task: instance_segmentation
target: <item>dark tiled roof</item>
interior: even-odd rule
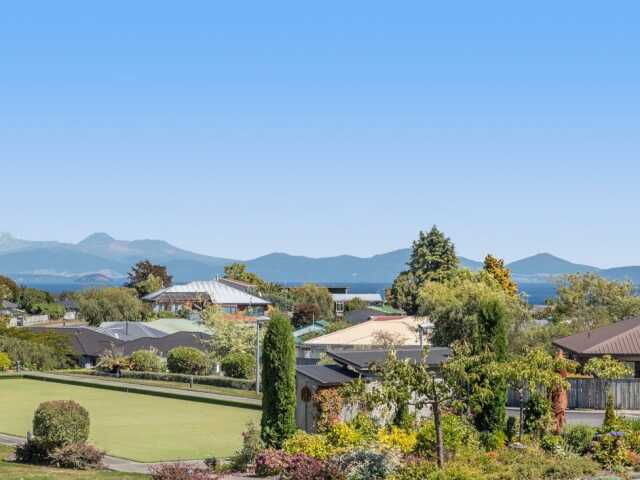
[[[319,383],[322,386],[333,386],[345,384],[358,377],[358,374],[339,365],[301,365],[296,368],[297,373],[308,377]]]
[[[180,346],[193,347],[202,350],[206,349],[203,340],[210,337],[206,334],[190,332],[178,332],[159,338],[140,338],[136,340],[125,342],[122,346],[125,355],[129,355],[138,350],[144,349],[147,350],[152,348],[156,350],[165,357],[171,349]]]
[[[580,354],[587,354],[602,355],[606,354],[617,355],[640,355],[640,317],[632,317],[622,321],[609,325],[585,332],[580,333],[559,339],[552,343],[561,348]]]
[[[373,316],[380,316],[385,314],[380,311],[372,308],[367,308],[363,309],[350,311],[345,312],[344,316],[345,320],[351,324],[357,324],[362,323],[369,320]]]
[[[355,350],[335,352],[327,352],[336,361],[345,365],[348,365],[362,372],[367,372],[373,363],[380,363],[384,361],[388,353],[387,349],[381,349],[377,350]],[[428,365],[437,366],[444,362],[451,355],[451,349],[447,347],[431,347],[429,351],[426,361]],[[422,357],[422,350],[419,348],[401,348],[396,350],[397,359],[411,359],[415,361],[420,361]]]

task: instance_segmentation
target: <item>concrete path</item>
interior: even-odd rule
[[[111,456],[105,456],[103,463],[107,469],[118,472],[127,473],[132,473],[149,474],[151,467],[158,465],[176,462],[167,462],[143,463]],[[14,446],[24,442],[26,438],[4,434],[0,434],[0,444],[9,445]],[[236,480],[252,478],[250,475],[242,474],[229,474],[221,477],[221,480]],[[204,468],[205,466],[204,462],[200,460],[192,460],[179,462],[191,465]]]
[[[154,386],[149,385],[120,382],[116,379],[111,380],[107,380],[95,378],[81,378],[77,375],[69,375],[53,373],[35,372],[25,372],[21,375],[25,378],[30,378],[47,381],[58,382],[97,387],[111,387],[123,391],[133,393],[167,395],[173,398],[178,398],[186,400],[201,401],[208,401],[214,403],[219,403],[236,406],[243,406],[253,408],[261,408],[262,403],[260,399],[248,398],[240,397],[229,395],[206,392]]]

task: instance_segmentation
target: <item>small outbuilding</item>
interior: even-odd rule
[[[640,379],[640,317],[631,317],[619,322],[555,340],[552,344],[562,350],[568,358],[583,363],[594,357],[609,355],[620,361],[635,364],[635,377]]]

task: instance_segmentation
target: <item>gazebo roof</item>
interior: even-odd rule
[[[616,323],[566,337],[554,341],[553,344],[561,348],[578,354],[589,355],[640,355],[640,317],[632,317]]]

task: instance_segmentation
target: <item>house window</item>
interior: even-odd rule
[[[344,312],[344,302],[340,301],[338,302],[336,302],[336,312],[340,313]]]
[[[225,313],[230,314],[236,314],[238,309],[236,305],[228,305],[222,307],[224,312]]]

